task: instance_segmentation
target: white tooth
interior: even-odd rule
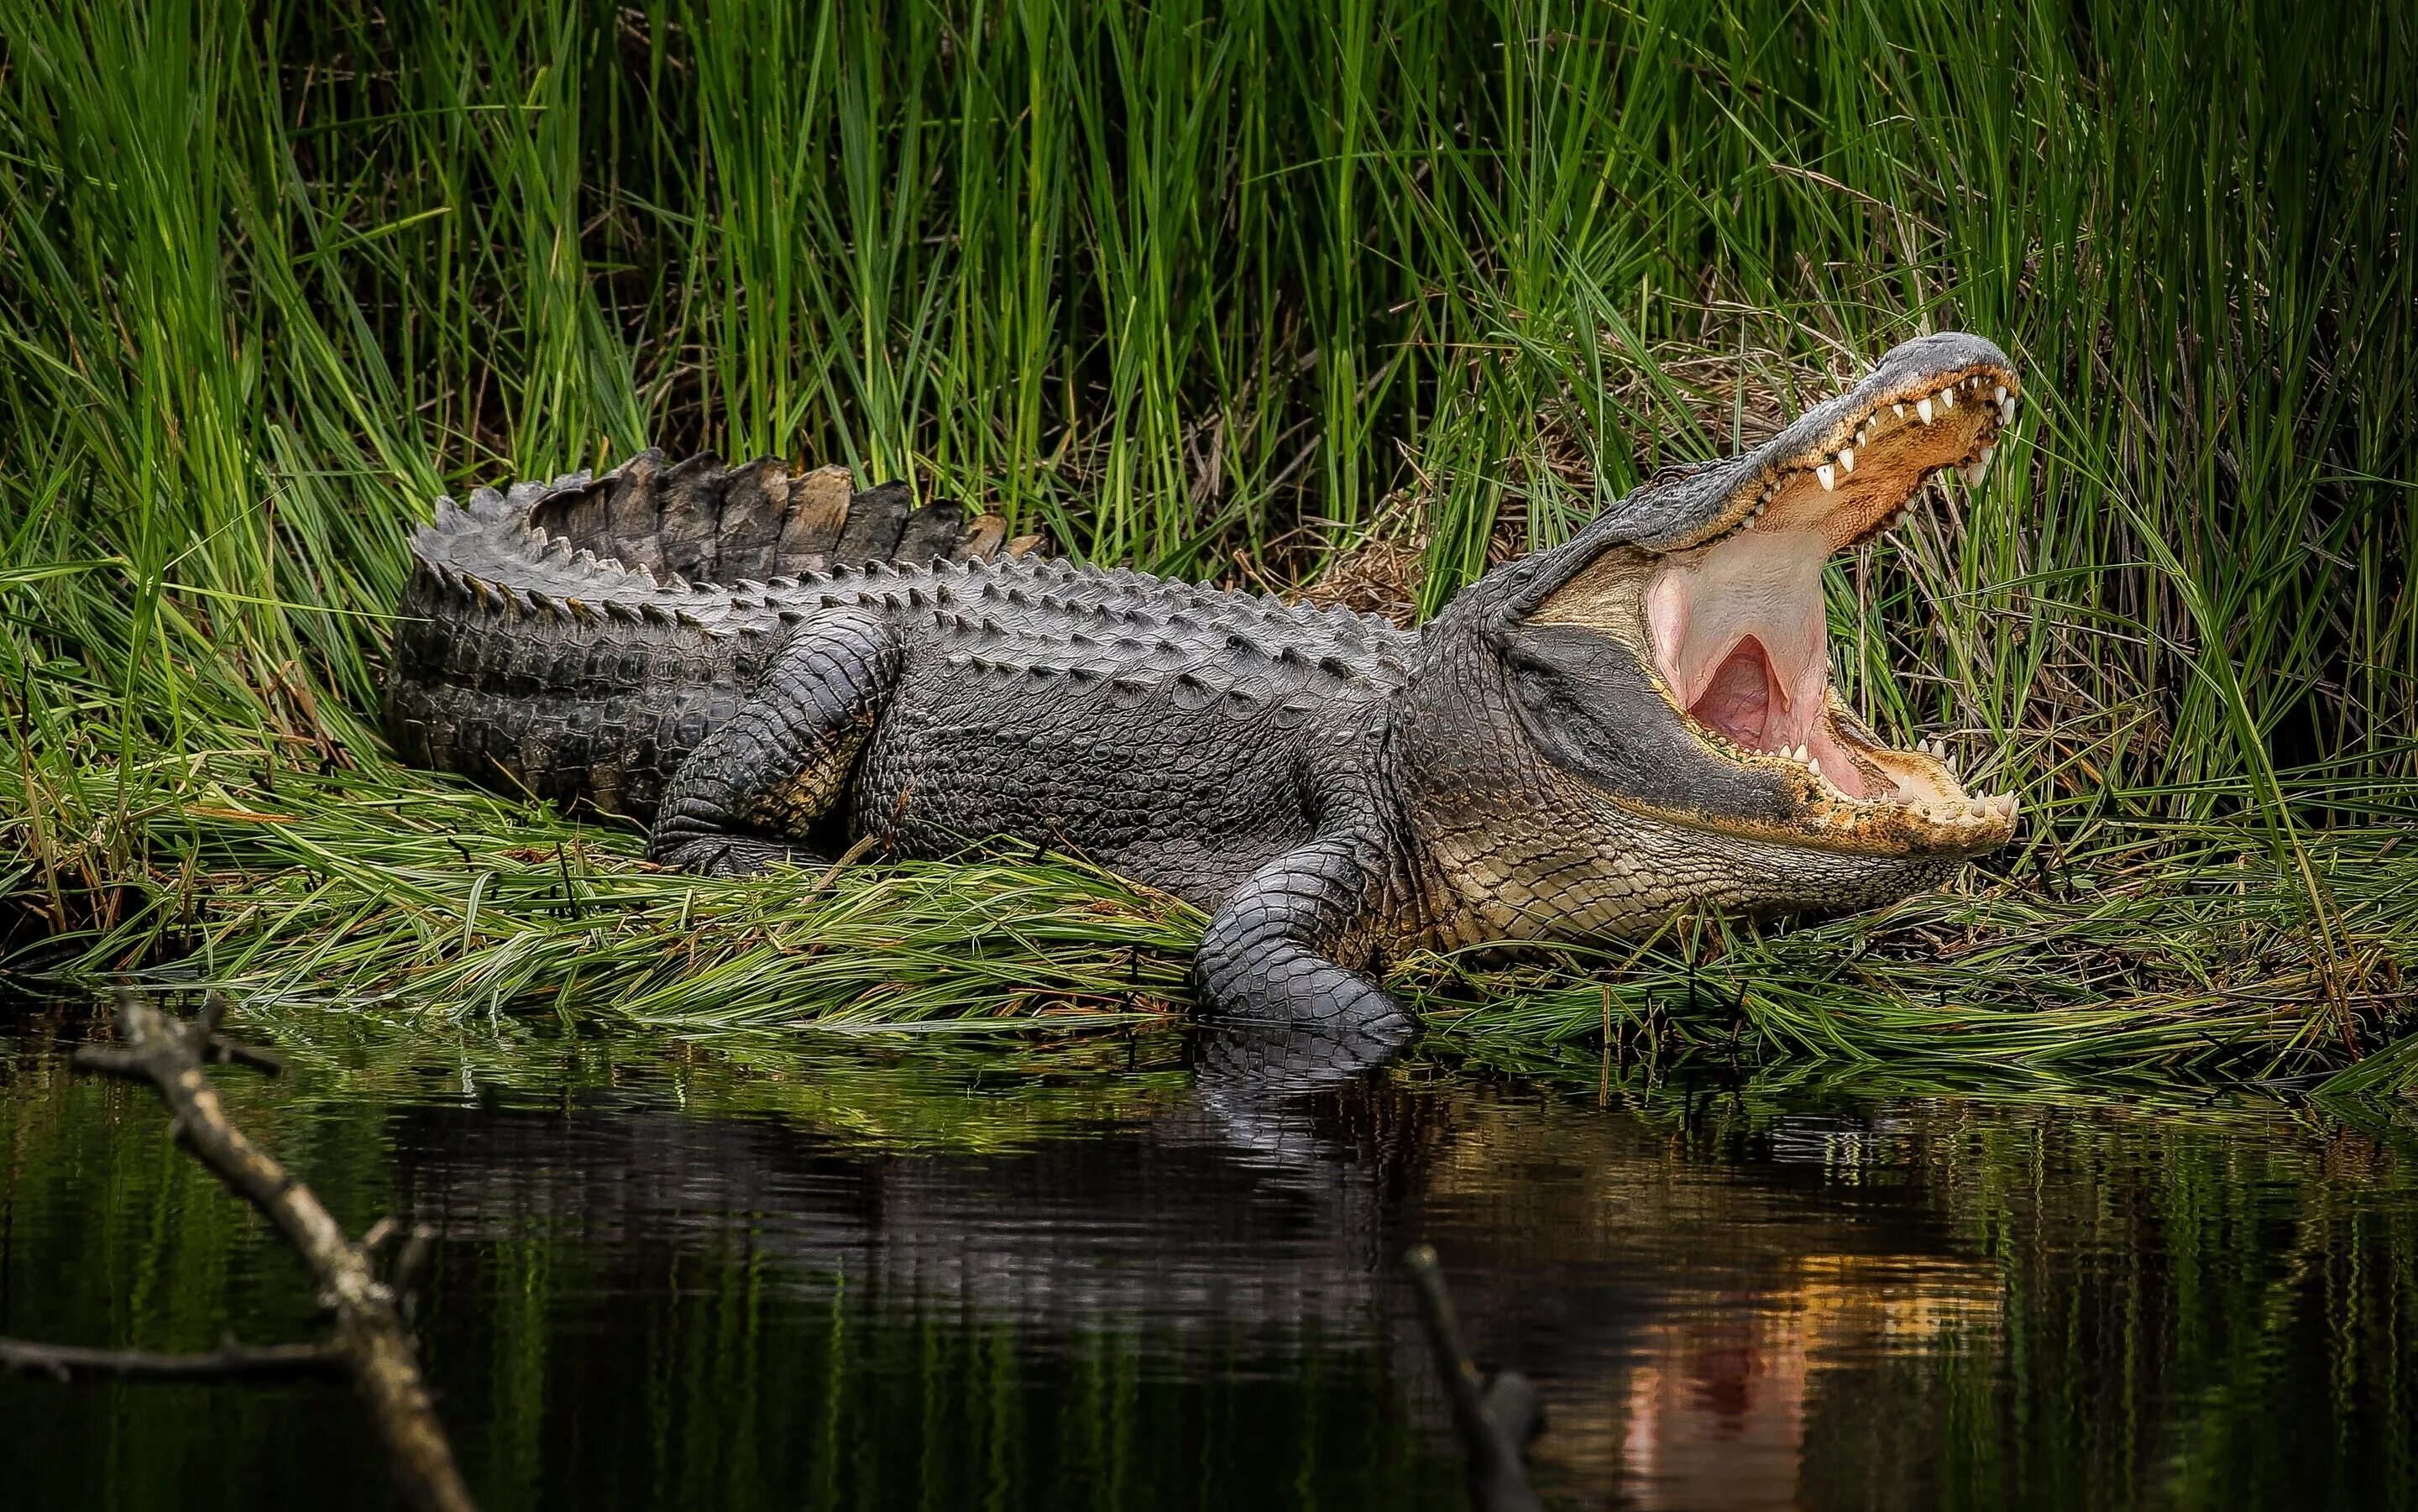
[[[1921,423],[1930,424],[1933,419],[1933,406],[1931,399],[1927,396],[1917,401],[1917,411]]]
[[[1836,486],[1836,467],[1830,464],[1825,464],[1817,466],[1816,470],[1817,476],[1825,491],[1834,491]]]
[[[1955,401],[1954,389],[1952,386],[1939,391],[1938,398],[1942,409],[1952,408]]]
[[[1856,434],[1855,441],[1857,446],[1861,447],[1866,443],[1868,435],[1868,428],[1859,428]]]
[[[2006,403],[2008,396],[2008,390],[2003,385],[1999,385],[1995,388],[1994,401],[2002,405]]]
[[[1839,464],[1847,473],[1852,473],[1855,466],[1855,452],[1853,448],[1843,448],[1838,454]]]
[[[2012,397],[2007,397],[1999,401],[2002,423],[2012,423],[2015,408],[2015,400]]]
[[[1893,403],[1891,408],[1897,418],[1903,419],[1905,414],[1905,406],[1903,403]]]
[[[1806,763],[1814,773],[1818,776],[1821,771],[1818,758],[1807,756]]]

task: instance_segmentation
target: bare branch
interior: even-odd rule
[[[79,1050],[78,1066],[154,1084],[172,1110],[179,1138],[229,1188],[264,1213],[302,1260],[334,1315],[334,1338],[327,1348],[344,1362],[380,1430],[408,1504],[424,1512],[469,1512],[473,1506],[419,1369],[414,1346],[398,1306],[396,1291],[377,1278],[369,1248],[351,1241],[313,1192],[230,1122],[204,1067],[206,1061],[237,1062],[273,1072],[283,1065],[274,1055],[224,1038],[216,1028],[226,1008],[215,993],[191,1023],[171,1021],[133,992],[119,992],[116,1016],[125,1048]]]
[[[410,1313],[416,1302],[419,1285],[433,1252],[434,1229],[424,1224],[415,1224],[391,1269],[390,1283],[406,1315]]]
[[[324,1344],[261,1346],[229,1344],[215,1352],[197,1353],[162,1353],[49,1345],[16,1339],[0,1339],[0,1368],[19,1373],[46,1375],[63,1383],[78,1379],[107,1378],[174,1382],[257,1381],[346,1378],[347,1361],[333,1346]]]
[[[1541,1504],[1527,1482],[1523,1450],[1542,1421],[1536,1394],[1524,1377],[1507,1369],[1487,1383],[1469,1353],[1433,1248],[1420,1244],[1407,1252],[1403,1260],[1420,1305],[1422,1320],[1465,1458],[1471,1502],[1477,1512],[1541,1512]]]

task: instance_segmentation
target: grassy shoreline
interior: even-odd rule
[[[218,982],[255,1000],[434,1015],[455,1022],[523,1015],[580,1027],[1062,1040],[1169,1025],[1183,1010],[1185,964],[1203,921],[1189,907],[1075,864],[995,857],[714,881],[665,873],[641,861],[637,835],[390,767],[282,773],[264,789],[257,762],[226,757],[184,765],[136,811],[149,857],[115,880],[115,912],[43,937],[39,978],[82,986],[133,975],[168,986]],[[1844,920],[1756,927],[1714,918],[1682,922],[1646,942],[1554,952],[1521,962],[1421,956],[1397,964],[1388,983],[1427,1019],[1431,1049],[1499,1068],[1564,1075],[1599,1063],[1766,1068],[1812,1061],[2043,1087],[2153,1077],[2174,1084],[2288,1084],[2364,1094],[2406,1087],[2417,1018],[2404,986],[2408,920],[2418,908],[2417,822],[2315,832],[2304,847],[2332,906],[2334,965],[2316,953],[2300,873],[2273,865],[2251,830],[2222,825],[2155,836],[2005,876],[1971,873],[1952,888]]]
[[[158,4],[122,12],[7,0],[0,44],[0,970],[206,970],[262,989],[406,990],[435,1005],[692,1020],[925,1023],[952,1006],[1074,1031],[1172,1002],[1194,919],[1092,876],[1001,863],[719,888],[644,873],[621,838],[395,769],[374,734],[377,678],[407,524],[467,484],[611,461],[649,443],[833,461],[998,508],[1082,557],[1429,610],[1495,556],[1556,540],[1653,466],[1752,442],[1913,330],[1967,325],[2014,353],[2032,398],[1984,490],[1941,489],[1898,542],[1839,564],[1829,587],[1841,690],[1887,732],[1942,735],[2029,812],[2022,846],[1944,894],[1860,920],[1761,933],[1704,924],[1628,951],[1507,970],[1408,962],[1397,981],[1451,1043],[1508,1061],[1644,1035],[1699,1052],[2195,1077],[2350,1076],[2376,1089],[2418,1085],[2398,974],[2417,944],[2418,606],[2405,566],[2418,518],[2418,196],[2409,192],[2412,23],[2388,8],[2344,5],[2185,24],[2142,7],[1881,5],[1848,14],[1767,0],[1713,15],[1675,6],[971,7],[420,5],[342,19],[307,7]]]

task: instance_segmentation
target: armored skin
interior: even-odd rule
[[[416,533],[389,693],[389,732],[405,760],[646,820],[655,861],[716,873],[860,856],[944,858],[997,837],[1077,856],[1193,902],[1212,916],[1193,970],[1201,1012],[1222,1021],[1389,1043],[1409,1024],[1371,973],[1411,947],[1634,936],[1681,909],[1715,905],[1745,913],[1861,908],[1923,888],[2013,833],[2012,797],[1969,795],[1938,756],[1886,746],[1830,694],[1820,573],[1825,559],[1891,527],[1930,475],[1954,466],[1977,486],[2018,391],[2012,363],[1989,342],[1950,333],[1900,345],[1864,380],[1750,453],[1651,479],[1569,542],[1489,573],[1416,633],[1370,617],[1003,552],[1000,521],[912,502],[897,486],[851,495],[836,468],[793,478],[772,459],[727,470],[709,457],[667,468],[650,452],[607,474],[480,493]]]

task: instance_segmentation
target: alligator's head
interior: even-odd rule
[[[1397,731],[1414,815],[1432,857],[1486,929],[1519,935],[1633,933],[1682,908],[1708,902],[1750,911],[1865,907],[1935,884],[1961,859],[2002,846],[2016,825],[2013,796],[1969,793],[1940,757],[1883,743],[1831,692],[1822,582],[1825,560],[1891,527],[1931,474],[1953,466],[1977,484],[2014,405],[2019,382],[2005,354],[1980,338],[1942,333],[1897,346],[1867,378],[1747,454],[1648,481],[1569,542],[1497,570],[1465,590],[1430,625]]]

